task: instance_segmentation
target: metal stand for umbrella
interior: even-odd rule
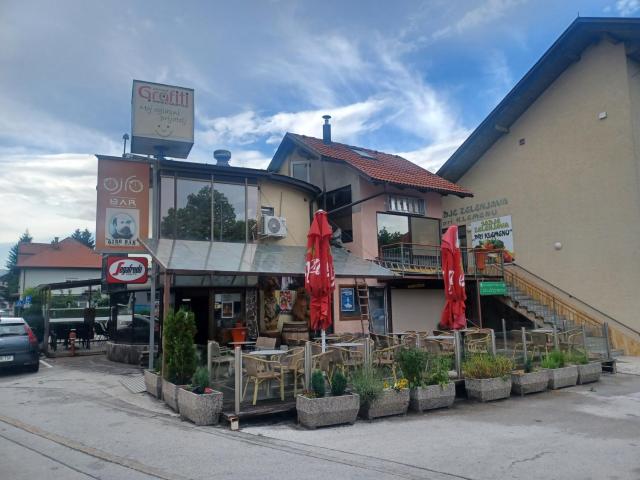
[[[461,336],[459,330],[454,330],[454,342],[455,362],[455,366],[457,374],[457,378],[460,379],[462,378],[462,369],[461,365],[462,363],[461,340]]]
[[[240,412],[240,407],[242,391],[242,352],[240,346],[236,346],[234,349],[234,368],[235,386],[234,390],[235,398],[235,413],[237,416]]]
[[[523,364],[526,365],[528,358],[527,348],[526,335],[526,329],[525,327],[521,327],[522,342],[523,348]]]

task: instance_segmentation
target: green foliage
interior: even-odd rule
[[[363,405],[370,404],[378,398],[382,393],[384,389],[384,381],[381,375],[376,369],[369,367],[365,367],[355,371],[351,378],[353,388],[360,397],[360,403]]]
[[[566,355],[566,359],[567,363],[575,365],[585,365],[589,363],[589,359],[586,353],[582,351],[575,350]]]
[[[512,360],[507,357],[500,355],[493,356],[489,354],[476,354],[469,357],[463,364],[463,368],[464,376],[468,378],[479,379],[483,379],[503,377],[507,376],[514,368],[514,364]]]
[[[72,238],[82,243],[88,247],[93,249],[95,246],[95,242],[92,233],[86,228],[82,231],[78,228],[71,234],[71,238]]]
[[[527,357],[527,358],[524,364],[524,372],[526,373],[530,373],[534,371],[534,367],[533,364],[532,359]]]
[[[196,333],[196,325],[193,313],[182,308],[176,313],[170,311],[165,321],[164,330],[165,348],[164,352],[166,356],[168,369],[168,380],[175,382],[177,384],[185,384],[191,379],[196,367],[196,359],[195,346],[193,341]]]
[[[422,386],[423,382],[423,376],[424,376],[427,364],[427,355],[424,351],[414,348],[403,348],[398,353],[397,360],[403,375],[409,382],[410,388]]]
[[[403,233],[399,232],[395,232],[391,233],[387,229],[385,225],[381,230],[378,231],[378,245],[380,246],[394,244],[401,242],[403,238]]]
[[[312,390],[315,394],[316,397],[324,397],[326,392],[325,387],[325,381],[323,371],[317,370],[313,372],[311,379],[311,384]]]
[[[347,384],[347,379],[341,371],[338,370],[333,373],[331,384],[331,392],[333,396],[339,396],[344,395],[346,390]]]
[[[427,361],[426,372],[424,378],[424,382],[427,385],[436,385],[445,386],[450,382],[449,375],[449,371],[451,368],[451,360],[449,357],[440,355],[429,355]]]
[[[561,368],[565,367],[567,360],[563,351],[558,350],[554,350],[546,354],[541,363],[542,368],[554,369]]]
[[[191,380],[191,384],[194,388],[194,393],[203,394],[206,388],[210,387],[210,381],[208,369],[205,367],[198,367],[195,372]]]
[[[27,229],[20,237],[17,243],[12,246],[9,252],[6,264],[6,268],[10,271],[5,275],[4,279],[7,283],[7,296],[17,294],[19,289],[19,272],[16,266],[18,258],[18,251],[20,243],[31,243],[33,239]]]

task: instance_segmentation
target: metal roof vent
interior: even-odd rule
[[[221,166],[228,167],[231,156],[231,152],[228,150],[220,149],[213,151],[213,155],[216,160],[216,164],[217,166]]]

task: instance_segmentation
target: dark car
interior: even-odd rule
[[[39,370],[39,348],[37,338],[29,326],[24,319],[15,317],[0,318],[0,368],[22,366],[27,366],[29,370],[35,372]]]
[[[127,342],[141,344],[147,344],[149,341],[149,316],[135,314],[132,320],[129,324],[119,326],[117,329],[117,342]],[[155,337],[157,342],[159,330],[159,324],[156,318],[154,327]]]

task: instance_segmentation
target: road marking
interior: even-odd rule
[[[48,368],[53,368],[53,366],[43,360],[40,360],[41,365],[42,364]]]

